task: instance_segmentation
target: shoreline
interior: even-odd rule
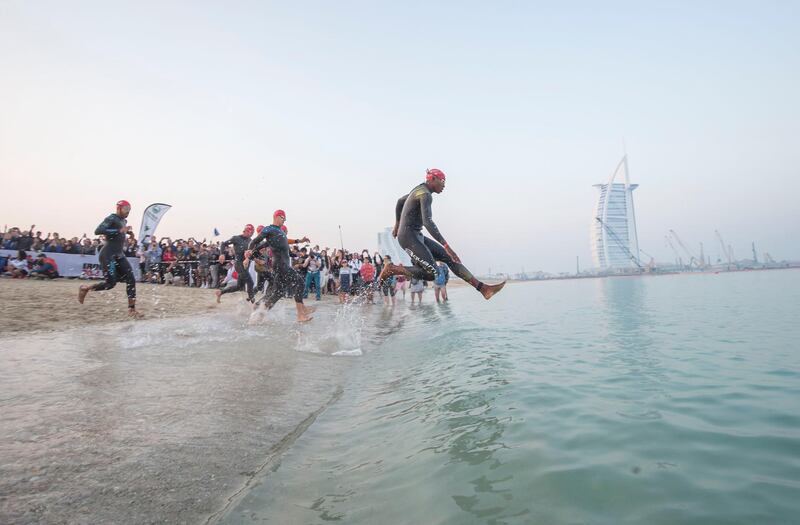
[[[17,333],[58,331],[71,326],[104,325],[120,322],[126,323],[137,322],[127,317],[127,300],[124,282],[111,290],[89,293],[82,306],[77,299],[79,285],[98,281],[61,278],[53,280],[14,279],[1,278],[0,285],[0,336]],[[212,313],[231,313],[241,306],[243,293],[223,295],[221,304],[216,303],[215,290],[137,282],[137,311],[144,315],[143,320],[166,319]],[[339,303],[335,296],[324,295],[319,304]],[[312,299],[305,302],[310,305],[318,304]]]

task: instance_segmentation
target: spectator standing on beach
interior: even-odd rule
[[[366,300],[370,304],[374,303],[374,289],[373,285],[376,274],[375,266],[372,263],[369,256],[367,256],[361,265],[360,274],[363,284],[363,288]]]
[[[209,248],[210,261],[209,266],[209,271],[210,279],[209,288],[216,289],[219,285],[219,278],[221,267],[219,260],[220,258],[220,249],[216,244],[212,244]]]
[[[357,254],[348,254],[348,265],[351,271],[351,290],[355,293],[360,292],[362,280],[360,276],[360,270],[362,263]]]
[[[105,276],[105,281],[92,285],[82,285],[79,290],[78,300],[83,305],[86,295],[91,291],[96,291],[112,289],[119,280],[123,279],[127,282],[126,290],[128,298],[128,314],[133,317],[138,317],[135,307],[136,295],[136,283],[133,270],[123,252],[126,234],[130,228],[126,220],[132,207],[128,201],[122,200],[117,202],[115,212],[107,217],[95,230],[95,235],[102,235],[106,236],[106,242],[99,254],[99,260]]]
[[[160,282],[160,277],[159,272],[162,259],[162,249],[154,238],[152,239],[149,246],[147,248],[144,253],[146,261],[146,267],[145,280],[150,282],[155,281]]]
[[[424,279],[412,277],[410,286],[411,298],[411,304],[414,305],[415,293],[419,299],[420,305],[422,301],[422,295],[424,291]]]
[[[202,288],[207,289],[208,287],[210,260],[210,254],[207,246],[204,244],[200,246],[200,250],[197,255],[198,266],[197,269],[197,276],[198,285]]]
[[[327,287],[327,293],[334,295],[338,293],[340,270],[339,250],[335,250],[332,256],[329,257],[329,273]]]
[[[434,280],[434,290],[437,303],[448,300],[446,286],[449,279],[449,269],[445,263],[441,261],[437,261],[436,270],[436,276]]]
[[[338,289],[339,301],[341,303],[346,303],[349,295],[351,292],[353,284],[353,271],[344,257],[340,260],[341,266],[339,270],[340,282]]]
[[[85,234],[82,242],[79,253],[82,255],[96,255],[96,249],[91,240],[85,237]]]
[[[33,236],[35,225],[31,225],[30,230],[22,232],[18,239],[17,249],[24,250],[31,250],[34,243],[34,236]]]
[[[381,272],[383,268],[384,264],[384,258],[377,252],[375,252],[373,256],[373,263],[375,267],[376,271],[376,273],[378,276]]]
[[[331,277],[330,272],[330,258],[328,255],[328,249],[327,247],[319,253],[320,267],[320,281],[321,293],[327,293],[328,287],[328,283]]]
[[[313,283],[315,287],[316,300],[321,301],[320,272],[321,264],[318,255],[312,250],[305,259],[302,265],[306,273],[305,276],[303,297],[307,299],[310,286]]]
[[[388,306],[391,300],[391,305],[395,307],[396,301],[396,279],[394,275],[382,281],[379,281],[380,289],[382,293],[384,305]],[[382,263],[391,264],[391,256],[387,253],[381,260]]]
[[[403,300],[405,300],[406,292],[407,288],[409,287],[409,283],[405,276],[401,275],[396,275],[396,292],[402,292]],[[386,265],[389,264],[387,260]]]
[[[53,232],[52,235],[48,233],[48,237],[44,240],[44,252],[55,253],[63,253],[64,249],[63,240],[57,232]]]

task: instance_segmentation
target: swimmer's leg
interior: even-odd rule
[[[444,248],[437,242],[425,236],[424,241],[425,246],[437,261],[441,261],[448,265],[451,270],[462,279],[470,284],[483,295],[485,299],[489,299],[504,287],[505,281],[501,283],[493,285],[488,285],[478,280],[463,264],[454,262]]]
[[[379,277],[380,282],[394,275],[403,275],[410,279],[414,278],[432,282],[435,278],[435,261],[434,257],[423,241],[423,236],[420,234],[412,233],[398,236],[398,240],[401,246],[410,257],[412,262],[412,266],[404,266],[393,264],[386,264]]]

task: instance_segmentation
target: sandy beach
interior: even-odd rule
[[[31,279],[5,279],[0,279],[0,333],[37,330],[52,331],[80,325],[115,323],[128,320],[125,286],[120,284],[112,290],[89,293],[83,306],[77,301],[78,287],[88,282],[76,279],[59,279],[51,281],[43,281]],[[231,294],[224,298],[221,304],[216,304],[213,290],[137,283],[137,309],[145,319],[171,318],[230,309],[237,301]]]
[[[214,523],[230,503],[248,488],[341,391],[340,377],[348,360],[303,350],[303,340],[319,341],[330,329],[336,298],[323,300],[312,324],[297,325],[291,301],[280,301],[268,323],[260,326],[248,325],[249,311],[242,294],[226,295],[218,306],[212,291],[140,284],[138,305],[146,319],[134,321],[126,319],[125,287],[90,295],[83,306],[76,301],[79,280],[41,281],[0,280],[0,302],[3,322],[0,337],[0,377],[3,424],[0,428],[0,523]]]

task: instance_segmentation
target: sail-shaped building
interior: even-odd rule
[[[632,193],[639,185],[630,183],[626,154],[621,160],[607,183],[594,185],[600,193],[591,224],[592,255],[595,266],[604,271],[624,270],[641,266],[639,252],[635,213]]]
[[[377,234],[378,240],[379,253],[382,255],[390,255],[393,263],[407,266],[411,264],[410,256],[403,250],[396,238],[392,237],[392,228],[386,228],[384,231]]]

